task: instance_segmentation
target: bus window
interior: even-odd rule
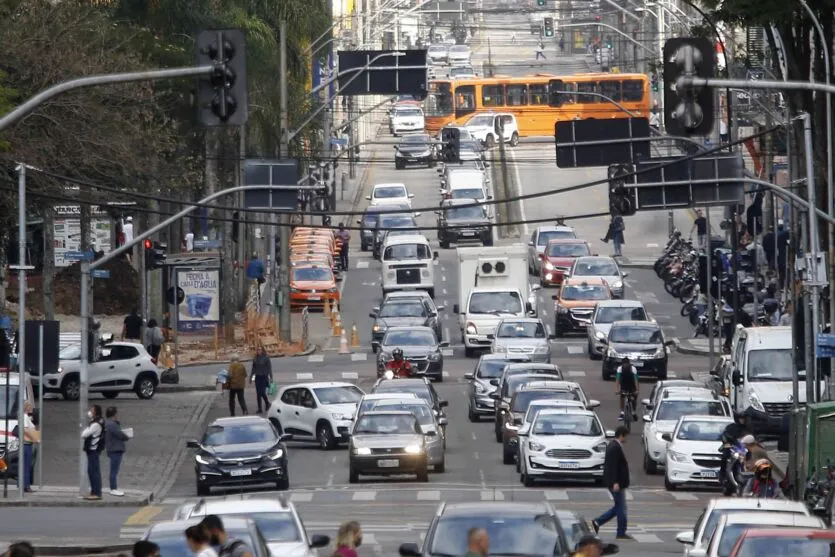
[[[432,90],[424,100],[423,105],[425,115],[429,117],[446,116],[453,114],[453,106],[451,88],[449,83],[436,83]]]
[[[602,100],[595,95],[583,95],[582,93],[588,92],[591,93],[598,93],[598,84],[595,82],[577,82],[577,103],[598,103]]]
[[[623,92],[622,97],[624,102],[639,102],[643,100],[644,96],[644,83],[640,80],[624,80],[622,83],[622,88]]]
[[[549,83],[550,92],[549,99],[549,106],[558,107],[569,101],[570,95],[563,93],[570,90],[570,87],[561,80],[551,80]]]
[[[523,106],[527,104],[527,86],[523,84],[519,84],[515,85],[507,85],[506,89],[507,99],[507,106]]]
[[[504,85],[482,85],[482,107],[499,107],[504,106]]]
[[[474,112],[476,108],[475,99],[475,85],[463,85],[456,88],[455,97],[455,114],[457,118]]]
[[[544,84],[528,84],[529,102],[530,105],[549,105],[549,98],[548,85]]]
[[[601,94],[616,102],[622,102],[621,89],[621,82],[618,80],[607,80],[599,82],[600,92]],[[605,101],[605,99],[600,99],[601,101]]]

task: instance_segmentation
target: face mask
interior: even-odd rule
[[[362,536],[360,536],[355,539],[355,547],[360,547],[362,543]]]
[[[92,411],[88,411],[87,415],[89,419],[92,419],[93,418],[93,414]]]

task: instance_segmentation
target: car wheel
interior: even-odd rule
[[[429,296],[434,299],[435,297],[435,290],[434,288],[430,288],[427,292],[428,292]]]
[[[473,410],[471,406],[469,409],[468,407],[468,418],[470,422],[475,423],[480,422],[480,418]]]
[[[605,365],[601,367],[602,373],[602,379],[605,381],[610,381],[612,380],[612,376],[607,370]]]
[[[644,455],[643,464],[644,471],[649,475],[653,475],[657,474],[658,466],[656,462],[650,458],[650,457],[645,451]]]
[[[353,467],[352,466],[349,470],[349,483],[354,484],[359,482],[359,475]]]
[[[519,136],[517,132],[513,132],[512,136],[511,137],[510,144],[512,147],[516,147],[518,145],[519,141]]]
[[[154,396],[156,388],[156,382],[148,375],[141,375],[136,381],[134,388],[136,395],[141,399],[146,400],[150,399]]]
[[[210,494],[210,488],[207,486],[205,486],[198,481],[197,483],[196,481],[196,492],[198,496],[209,496]]]
[[[441,249],[447,249],[450,247],[450,243],[447,241],[446,241],[439,239],[439,245]]]
[[[595,476],[594,481],[595,486],[600,487],[602,487],[604,484],[604,479],[601,477],[596,477]]]
[[[482,238],[482,242],[484,247],[490,247],[494,245],[492,233],[488,231]]]
[[[321,450],[332,450],[336,444],[330,426],[327,422],[323,421],[319,423],[317,430],[317,440]]]
[[[597,361],[602,360],[602,355],[595,352],[593,346],[589,340],[588,347],[588,352],[590,360],[593,360]]]
[[[657,375],[657,379],[660,380],[666,380],[668,376],[667,366],[666,365],[664,366],[658,370]]]
[[[286,477],[276,482],[276,486],[277,490],[281,491],[285,491],[289,490],[290,486],[289,485],[289,478]]]
[[[498,443],[502,442],[502,435],[501,431],[497,426],[494,430],[495,435],[495,439]],[[498,420],[496,423],[499,424]]]
[[[443,371],[441,371],[441,372],[438,376],[434,378],[434,382],[441,383],[444,381],[443,375]]]
[[[511,447],[507,443],[503,443],[503,464],[508,465],[514,463],[514,454]]]
[[[521,461],[517,454],[517,458],[515,458],[515,465],[516,471],[517,473],[521,473]]]
[[[118,397],[119,396],[119,392],[103,392],[102,395],[107,399],[114,399]]]
[[[436,464],[434,467],[434,472],[439,473],[444,473],[445,471],[445,460],[446,459],[442,460],[440,464]]]
[[[65,379],[61,386],[61,394],[65,400],[78,400],[80,395],[80,383],[78,378],[73,376]]]
[[[466,358],[470,358],[474,357],[475,353],[475,349],[468,347],[465,346],[465,356]]]
[[[398,169],[403,169],[404,167],[403,163],[395,162],[395,168]]]
[[[422,471],[417,472],[416,477],[417,475],[417,481],[421,483],[425,483],[429,482],[429,476],[428,471],[427,469],[423,469]]]
[[[665,489],[668,491],[675,491],[677,487],[676,485],[670,482],[666,474],[665,473],[664,483]]]
[[[531,476],[527,474],[523,474],[521,480],[522,478],[522,482],[525,487],[533,487],[535,484],[535,480]]]

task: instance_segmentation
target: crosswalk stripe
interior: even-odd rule
[[[440,491],[432,490],[430,491],[419,491],[417,494],[417,500],[430,501],[440,501]]]
[[[698,500],[697,496],[691,493],[681,492],[670,492],[670,495],[675,499],[679,501],[689,501]]]
[[[312,380],[314,377],[313,373],[297,373],[295,377],[299,380]]]
[[[454,349],[450,348],[446,348],[441,350],[442,355],[445,357],[450,357],[454,356]]]
[[[323,362],[324,360],[324,355],[320,354],[313,354],[308,357],[308,361],[313,363],[314,362]]]
[[[366,361],[369,354],[365,353],[354,353],[352,354],[351,355],[351,360],[354,361]]]
[[[356,267],[356,269],[367,269],[369,266],[369,261],[358,261]]]
[[[566,501],[570,500],[567,492],[563,490],[545,490],[544,494],[546,499],[550,501],[555,500]]]
[[[294,503],[311,502],[313,498],[314,493],[304,493],[298,492],[300,493],[292,493],[290,497],[290,501]]]
[[[567,374],[568,377],[584,377],[586,376],[586,372],[584,371],[568,371]]]
[[[504,501],[505,498],[503,493],[499,491],[489,490],[483,490],[480,495],[481,501]]]
[[[353,501],[373,501],[376,499],[377,493],[376,491],[357,491],[353,493],[352,498]]]
[[[657,536],[657,535],[649,533],[636,533],[632,534],[634,540],[640,543],[664,543],[662,539]]]
[[[584,350],[583,346],[569,345],[565,347],[569,354],[576,355],[581,354],[585,351]]]
[[[358,373],[354,372],[342,372],[342,378],[346,380],[347,380],[351,379],[356,380],[359,378]]]

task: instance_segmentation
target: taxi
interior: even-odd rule
[[[331,253],[335,253],[335,242],[333,238],[319,237],[303,237],[298,239],[289,241],[291,250],[302,249],[308,248]]]
[[[570,271],[576,258],[591,255],[591,250],[589,245],[586,241],[577,239],[555,239],[548,242],[542,254],[538,254],[541,260],[540,269],[540,282],[543,287],[554,286],[560,286],[565,278],[570,276]]]
[[[326,300],[331,303],[340,301],[340,293],[337,287],[335,276],[330,267],[312,264],[295,266],[290,269],[290,297],[291,309],[299,309],[303,307],[314,308],[323,308]]]
[[[335,279],[339,282],[341,279],[341,268],[335,265],[333,257],[329,254],[315,254],[311,253],[297,254],[291,253],[289,264],[291,268],[295,267],[315,265],[331,269],[333,271]]]
[[[559,295],[551,296],[555,302],[554,307],[555,317],[554,336],[558,337],[567,332],[585,332],[591,321],[591,317],[598,302],[602,300],[609,300],[613,298],[611,290],[608,285],[603,279],[595,277],[564,278]]]

